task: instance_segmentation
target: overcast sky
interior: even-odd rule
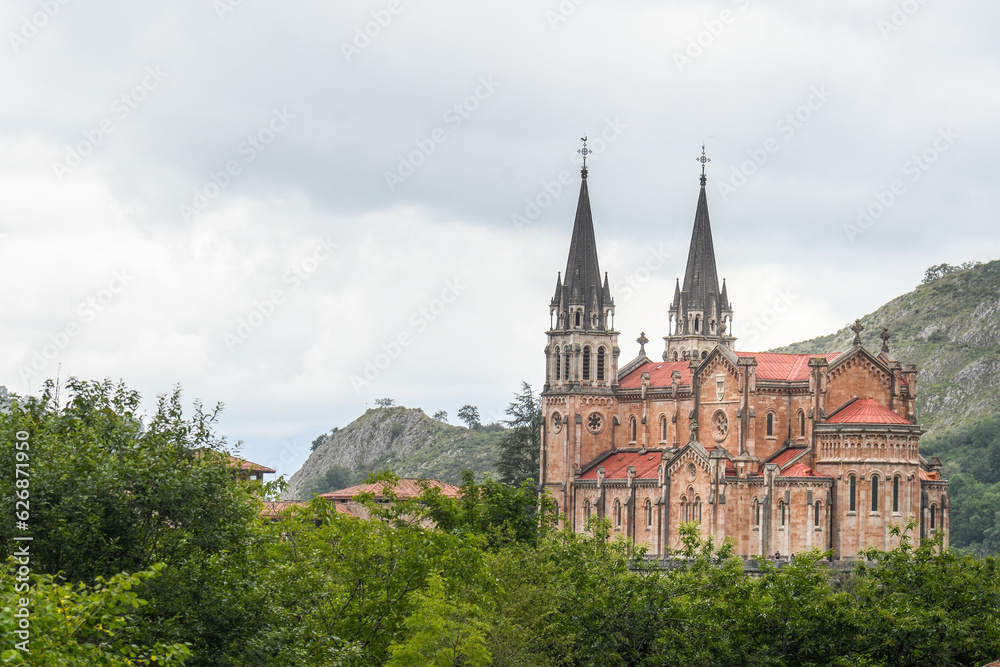
[[[0,255],[8,280],[0,299],[0,383],[19,393],[37,390],[46,377],[121,378],[150,399],[180,383],[187,401],[225,402],[221,430],[251,459],[290,475],[300,466],[315,435],[347,424],[382,396],[429,413],[477,404],[487,422],[498,418],[522,379],[541,387],[549,298],[565,264],[579,184],[579,137],[591,137],[590,189],[602,270],[609,272],[624,363],[639,351],[634,339],[644,330],[660,355],[674,279],[682,274],[697,199],[700,145],[707,144],[709,202],[720,276],[727,277],[739,350],[761,350],[831,332],[918,284],[928,265],[1000,258],[997,228],[1000,95],[1000,7],[995,2],[885,1],[546,1],[370,0],[350,2],[7,0],[0,11],[4,42],[0,52]]]

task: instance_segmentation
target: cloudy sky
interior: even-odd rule
[[[487,422],[498,418],[522,379],[541,385],[549,298],[566,256],[579,184],[579,137],[591,138],[590,187],[602,267],[610,273],[625,361],[635,355],[640,330],[656,341],[666,333],[668,300],[685,259],[698,189],[698,154],[707,144],[709,197],[720,274],[728,279],[739,349],[760,350],[830,332],[916,286],[928,265],[1000,258],[997,228],[1000,95],[1000,7],[995,2],[735,0],[666,2],[389,0],[338,2],[238,0],[114,3],[96,0],[7,0],[0,11],[0,86],[0,255],[9,283],[0,296],[0,383],[19,393],[37,390],[46,377],[119,378],[151,398],[180,384],[188,401],[225,402],[222,429],[247,457],[290,475],[300,466],[315,435],[349,422],[381,396],[431,413],[475,403]]]

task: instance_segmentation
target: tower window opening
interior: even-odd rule
[[[579,328],[581,324],[581,314],[578,310],[575,315],[575,327]]]
[[[800,437],[805,437],[806,433],[806,426],[805,415],[804,411],[799,411],[799,423]]]
[[[774,416],[775,416],[773,412],[768,412],[766,419],[766,434],[769,438],[774,436]]]
[[[647,526],[651,527],[653,523],[653,517],[652,506],[651,501],[647,499],[645,503],[646,523]]]
[[[895,513],[899,513],[899,485],[900,479],[897,475],[893,480],[892,505],[893,509],[891,510]]]
[[[853,474],[849,478],[849,511],[854,512],[856,511],[856,478]]]
[[[780,517],[780,525],[785,527],[786,521],[786,507],[784,501],[779,501]]]
[[[582,376],[584,380],[590,380],[591,353],[591,349],[589,346],[584,348],[583,352],[582,371]]]
[[[615,525],[619,527],[622,525],[622,506],[620,501],[616,499],[614,507],[615,517]]]
[[[667,437],[667,420],[665,416],[661,416],[660,420],[661,432],[661,441],[666,441]]]
[[[630,417],[630,432],[631,436],[630,441],[634,443],[637,439],[637,421],[634,417]]]
[[[694,320],[694,333],[699,333],[700,322],[700,318],[696,316]]]
[[[597,354],[597,381],[605,381],[605,347],[599,347]]]
[[[930,530],[934,530],[936,526],[936,506],[932,505],[930,508]]]
[[[759,526],[761,521],[761,505],[759,501],[755,500],[754,503],[754,525]]]
[[[571,358],[570,351],[568,348],[564,350],[564,379],[568,381],[570,378],[570,360]]]
[[[819,528],[820,524],[821,506],[821,501],[816,501],[814,505],[814,526]]]
[[[560,381],[561,377],[561,356],[558,348],[555,352],[555,379]]]
[[[871,492],[872,496],[871,503],[871,511],[876,512],[879,508],[878,496],[879,490],[879,478],[873,475],[871,485]]]

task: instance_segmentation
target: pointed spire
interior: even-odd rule
[[[687,297],[687,308],[709,312],[711,302],[715,300],[719,294],[719,285],[706,192],[706,177],[703,172],[701,179],[701,185],[682,290]],[[704,155],[701,159],[708,160]]]
[[[557,283],[557,291],[552,303],[553,307],[558,307],[565,326],[587,329],[605,329],[606,311],[614,306],[606,273],[602,284],[599,265],[587,177],[587,170],[585,166],[581,171],[581,186],[565,273],[566,277]],[[584,146],[579,152],[585,157],[592,152],[586,146],[586,137],[583,137]],[[576,313],[580,313],[580,324],[576,324]]]

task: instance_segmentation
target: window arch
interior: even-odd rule
[[[848,486],[849,484],[849,511],[854,512],[856,511],[856,499],[857,495],[856,482],[856,476],[852,474],[849,477]]]
[[[560,350],[556,347],[555,354],[555,379],[560,381],[561,377],[561,357]]]
[[[651,527],[653,523],[653,516],[652,505],[651,500],[647,499],[644,506],[646,518],[646,523],[647,527]]]
[[[557,519],[558,521],[559,513],[559,506],[558,501],[553,500],[554,515]]]
[[[597,381],[605,381],[605,349],[603,346],[598,348],[597,355]]]
[[[936,528],[936,513],[937,509],[936,505],[931,504],[930,509],[930,529],[933,530]]]
[[[806,435],[806,416],[804,411],[800,410],[798,414],[799,428],[799,434],[803,439]]]
[[[665,442],[667,439],[667,434],[668,424],[667,420],[665,416],[661,416],[660,421],[660,428],[661,434],[660,440]]]
[[[570,362],[571,358],[570,349],[568,346],[564,350],[564,379],[569,381],[570,377]]]
[[[614,504],[614,508],[615,522],[616,527],[620,527],[622,524],[622,505],[620,500],[616,499]]]
[[[682,496],[680,500],[680,506],[679,508],[681,517],[681,521],[686,522],[690,521],[690,504],[687,499],[687,496]]]
[[[892,510],[895,514],[899,512],[899,496],[900,478],[898,475],[893,477],[892,498]]]
[[[694,319],[694,333],[699,333],[700,321],[700,317],[696,316]]]
[[[588,345],[583,348],[582,371],[582,380],[590,380],[591,368],[591,349]]]
[[[817,500],[814,504],[814,527],[820,527],[821,507],[821,502]]]
[[[630,438],[630,442],[636,442],[637,438],[637,421],[634,416],[630,418],[629,424]]]
[[[754,526],[759,526],[761,522],[761,503],[755,498],[753,502],[754,522]]]
[[[677,351],[675,350],[673,353],[673,361],[678,361],[679,356]]]
[[[584,513],[585,519],[590,519],[592,511],[592,506],[590,500],[586,498],[584,505]]]
[[[575,328],[579,328],[581,324],[581,314],[578,310],[575,315]]]
[[[779,500],[779,504],[780,522],[780,526],[785,526],[786,522],[786,506],[783,500]]]
[[[877,512],[879,508],[879,477],[873,474],[871,481],[871,511]]]
[[[766,435],[769,437],[773,437],[775,432],[775,412],[768,412],[766,418]]]
[[[696,497],[695,500],[692,519],[695,521],[700,523],[702,519],[702,503],[700,497]]]

